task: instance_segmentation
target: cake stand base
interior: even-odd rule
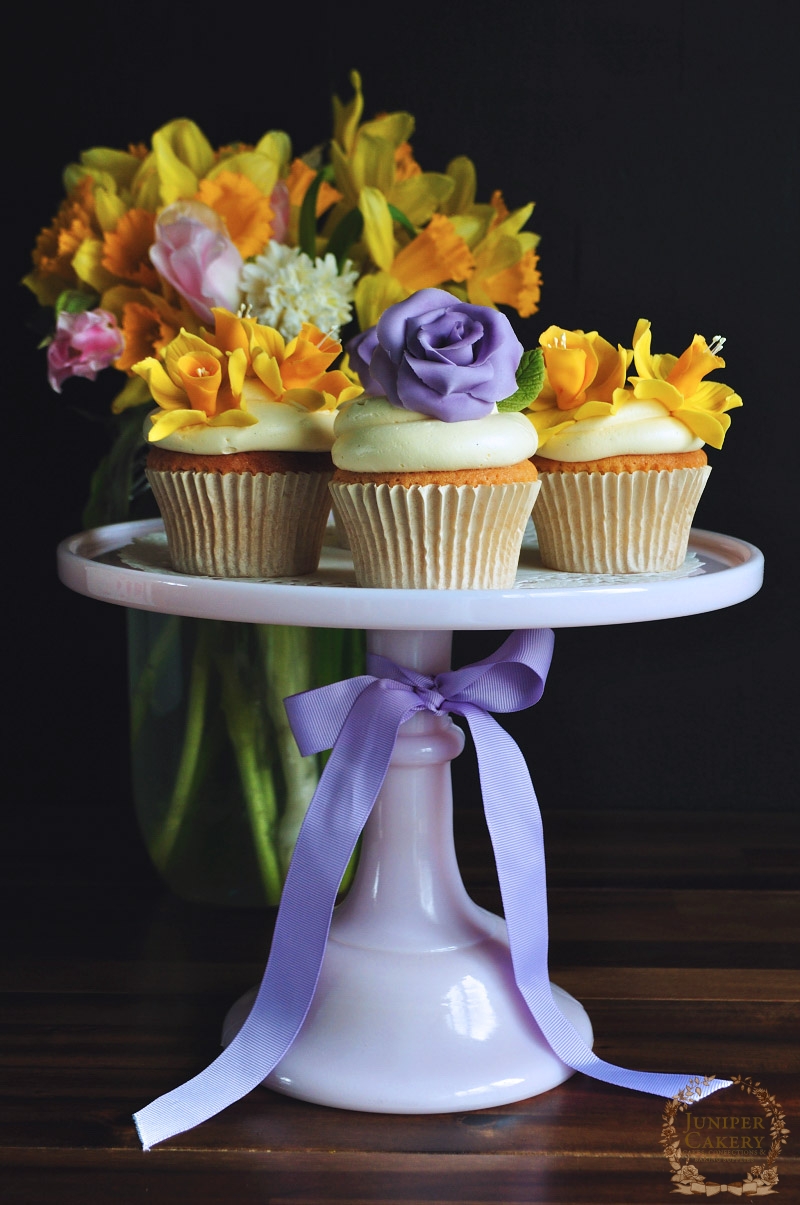
[[[302,1029],[290,1050],[262,1084],[278,1092],[322,1105],[380,1113],[415,1114],[469,1111],[520,1101],[549,1090],[570,1077],[574,1072],[557,1058],[543,1037],[514,982],[503,919],[475,907],[473,942],[426,954],[350,946],[331,933],[316,994]],[[587,1043],[592,1044],[591,1022],[580,1003],[554,985],[556,1002]],[[243,1024],[256,995],[255,987],[234,1003],[225,1020],[222,1042],[226,1046]]]
[[[484,1108],[525,1099],[562,1083],[573,1072],[551,1051],[515,983],[505,921],[475,904],[463,885],[454,849],[450,763],[462,750],[465,736],[449,717],[423,710],[402,724],[389,768],[364,831],[356,877],[345,899],[335,908],[318,985],[310,1010],[290,1049],[263,1083],[276,1091],[319,1104],[362,1111],[398,1113],[439,1113]],[[449,669],[452,632],[369,631],[368,650],[428,675]],[[589,1046],[593,1042],[590,1022],[580,1003],[554,986],[558,1004]],[[227,1046],[244,1023],[256,994],[255,988],[234,1004],[225,1020],[222,1041]],[[531,917],[531,923],[547,925],[547,917]]]

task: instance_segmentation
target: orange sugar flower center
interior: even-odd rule
[[[176,369],[182,385],[186,392],[191,409],[204,411],[208,415],[213,415],[216,409],[217,397],[222,381],[222,370],[219,362],[211,353],[191,352],[185,354],[178,359]]]

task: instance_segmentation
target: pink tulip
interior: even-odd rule
[[[197,201],[179,201],[165,208],[156,220],[156,241],[150,249],[150,258],[159,273],[186,301],[200,318],[209,325],[213,325],[212,306],[235,311],[240,303],[239,276],[244,260],[228,234],[223,220],[209,206]]]
[[[99,371],[110,366],[124,351],[124,339],[113,313],[100,309],[76,313],[62,312],[57,319],[56,333],[48,348],[47,355],[49,384],[59,394],[65,380],[73,376],[95,379]]]

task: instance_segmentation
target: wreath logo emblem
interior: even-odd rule
[[[772,1195],[779,1180],[777,1161],[790,1131],[786,1128],[784,1111],[777,1101],[759,1081],[754,1082],[750,1076],[734,1076],[731,1082],[757,1101],[764,1113],[764,1118],[736,1117],[696,1118],[693,1127],[688,1108],[702,1098],[699,1090],[715,1077],[697,1078],[690,1080],[682,1091],[668,1102],[662,1117],[663,1123],[660,1142],[673,1173],[671,1180],[676,1186],[671,1192],[696,1198],[709,1198],[724,1194],[745,1198]],[[754,1150],[767,1156],[764,1160],[753,1165],[743,1179],[727,1183],[707,1179],[692,1161],[699,1148],[715,1147],[725,1153],[744,1155]],[[729,1132],[701,1138],[703,1127],[700,1123],[715,1123],[713,1128],[718,1131],[722,1124],[726,1129],[728,1121],[732,1124]],[[686,1124],[680,1133],[676,1123],[679,1114],[686,1114]],[[685,1153],[681,1145],[682,1136],[692,1154]],[[762,1150],[768,1136],[770,1141],[769,1150]],[[733,1133],[736,1126],[742,1126],[741,1132]]]

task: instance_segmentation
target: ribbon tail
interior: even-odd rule
[[[269,958],[256,999],[242,1027],[220,1056],[201,1073],[134,1114],[134,1121],[144,1149],[194,1127],[249,1093],[271,1072],[290,1047],[308,1013],[318,982],[339,884],[386,775],[401,723],[415,709],[405,692],[387,691],[375,682],[360,693],[345,721],[301,827],[280,903]]]
[[[628,1070],[602,1060],[591,1049],[557,1005],[549,979],[546,879],[542,818],[525,760],[512,737],[484,709],[466,705],[462,712],[468,721],[476,748],[485,812],[494,851],[505,916],[515,979],[533,1017],[554,1053],[570,1068],[605,1082],[671,1099],[690,1085],[695,1086],[697,1100],[731,1084],[729,1080],[714,1079],[704,1085],[703,1077]]]

